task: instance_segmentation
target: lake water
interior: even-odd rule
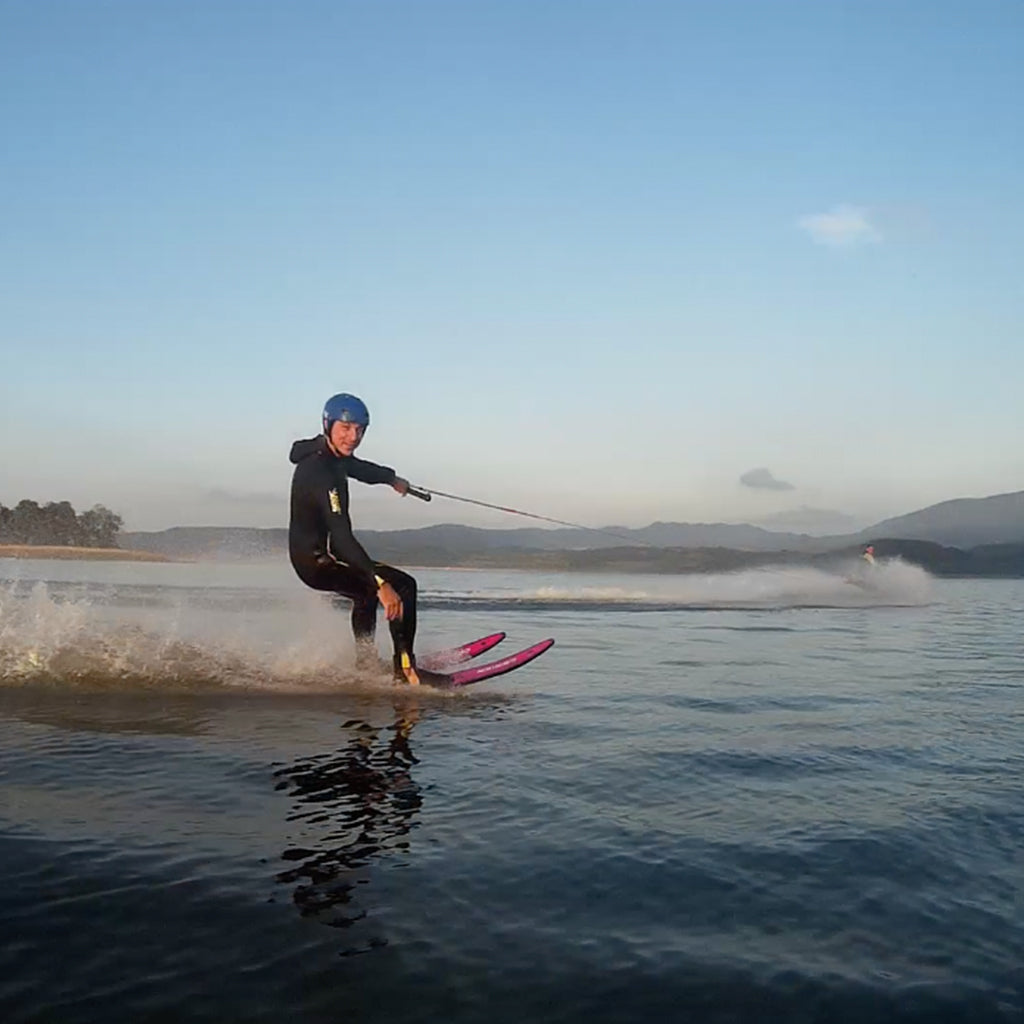
[[[422,570],[421,651],[504,629],[510,636],[493,656],[551,635],[557,646],[524,670],[453,694],[399,687],[354,673],[347,616],[276,565],[84,563],[0,560],[0,1021],[545,1022],[976,1022],[1024,1020],[1024,581],[935,580],[911,565],[883,564],[871,579],[794,569],[692,577],[597,576]]]

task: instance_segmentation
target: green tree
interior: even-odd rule
[[[22,499],[11,511],[10,525],[12,542],[23,544],[46,544],[44,537],[41,508],[37,502],[27,499]]]
[[[39,529],[47,544],[63,546],[77,545],[81,543],[81,527],[73,506],[67,501],[46,503],[40,510],[39,519]]]
[[[16,544],[103,547],[116,547],[118,535],[123,525],[121,517],[101,504],[79,515],[68,501],[50,502],[42,506],[33,500],[23,499],[13,509],[0,505],[0,543]]]
[[[121,517],[99,503],[91,509],[80,514],[78,518],[80,529],[80,542],[83,546],[100,547],[117,547],[117,537],[123,525],[123,521]]]

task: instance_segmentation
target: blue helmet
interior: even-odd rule
[[[345,393],[340,393],[329,398],[325,404],[322,417],[323,431],[325,435],[329,435],[332,424],[337,421],[356,423],[366,429],[370,420],[368,409],[361,399],[353,395]]]

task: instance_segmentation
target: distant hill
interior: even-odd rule
[[[936,576],[957,577],[1024,577],[1024,544],[1001,544],[981,545],[965,550],[928,541],[897,539],[881,539],[875,541],[876,557],[883,559],[896,557],[921,566]]]
[[[148,532],[128,532],[118,535],[119,544],[122,548],[149,551],[179,559],[256,560],[281,557],[287,551],[287,530],[280,528],[267,529],[235,527],[174,527],[162,531]]]
[[[1002,564],[1017,565],[1014,545],[1024,545],[1024,491],[979,499],[962,499],[938,504],[908,515],[887,520],[859,533],[822,537],[772,531],[745,524],[693,524],[658,522],[639,529],[609,527],[598,530],[525,528],[498,530],[447,524],[397,531],[358,530],[358,535],[375,557],[405,565],[592,568],[679,572],[735,568],[770,562],[809,562],[822,557],[855,551],[868,541],[898,545],[892,551],[932,568],[941,563],[945,571],[959,575],[964,565],[991,575]],[[122,548],[147,550],[175,558],[254,560],[286,557],[287,530],[222,527],[178,527],[163,531],[126,533],[119,537]],[[935,548],[915,548],[907,542],[930,542]],[[939,546],[960,554],[939,555]]]
[[[840,571],[859,558],[863,545],[859,542],[825,550],[793,550],[760,551],[721,547],[680,547],[628,546],[582,549],[547,549],[503,546],[461,547],[388,543],[388,534],[381,532],[379,543],[367,543],[377,558],[405,566],[523,569],[550,571],[633,572],[674,574],[731,572],[773,565],[803,565]],[[879,559],[900,558],[941,576],[1024,577],[1024,545],[984,545],[965,550],[928,541],[876,538],[874,542]],[[146,549],[177,558],[208,558],[222,560],[286,559],[286,532],[282,530],[245,530],[245,540],[231,536],[230,528],[181,528],[164,534],[133,535]]]
[[[959,499],[943,502],[909,514],[885,520],[860,534],[932,541],[936,543],[964,548],[982,545],[1024,543],[1024,491],[973,499]]]
[[[637,529],[611,527],[599,530],[525,528],[502,530],[450,524],[434,525],[417,529],[386,531],[357,529],[357,536],[374,555],[385,560],[418,561],[424,552],[446,552],[449,558],[457,555],[521,551],[582,551],[624,547],[648,547],[652,549],[696,547],[732,548],[743,551],[805,550],[820,544],[817,539],[798,534],[776,533],[748,525],[657,523]],[[177,527],[155,532],[125,532],[118,539],[125,549],[143,549],[179,558],[256,559],[274,557],[287,550],[287,531],[280,528]]]
[[[641,528],[609,526],[598,529],[545,528],[485,529],[449,524],[410,530],[388,531],[359,530],[359,536],[404,550],[421,545],[482,549],[511,548],[541,550],[589,550],[623,546],[682,547],[727,547],[742,550],[767,551],[806,547],[813,539],[801,534],[780,533],[745,524],[696,524],[656,522]]]
[[[826,536],[842,534],[852,534],[864,526],[865,520],[839,511],[802,506],[801,507],[777,512],[754,521],[753,525],[772,531],[806,534],[813,536]]]

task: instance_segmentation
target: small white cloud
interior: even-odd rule
[[[804,216],[799,219],[799,226],[809,234],[816,243],[836,247],[846,247],[862,244],[882,241],[880,231],[869,221],[867,209],[846,205],[840,205],[825,213]]]

